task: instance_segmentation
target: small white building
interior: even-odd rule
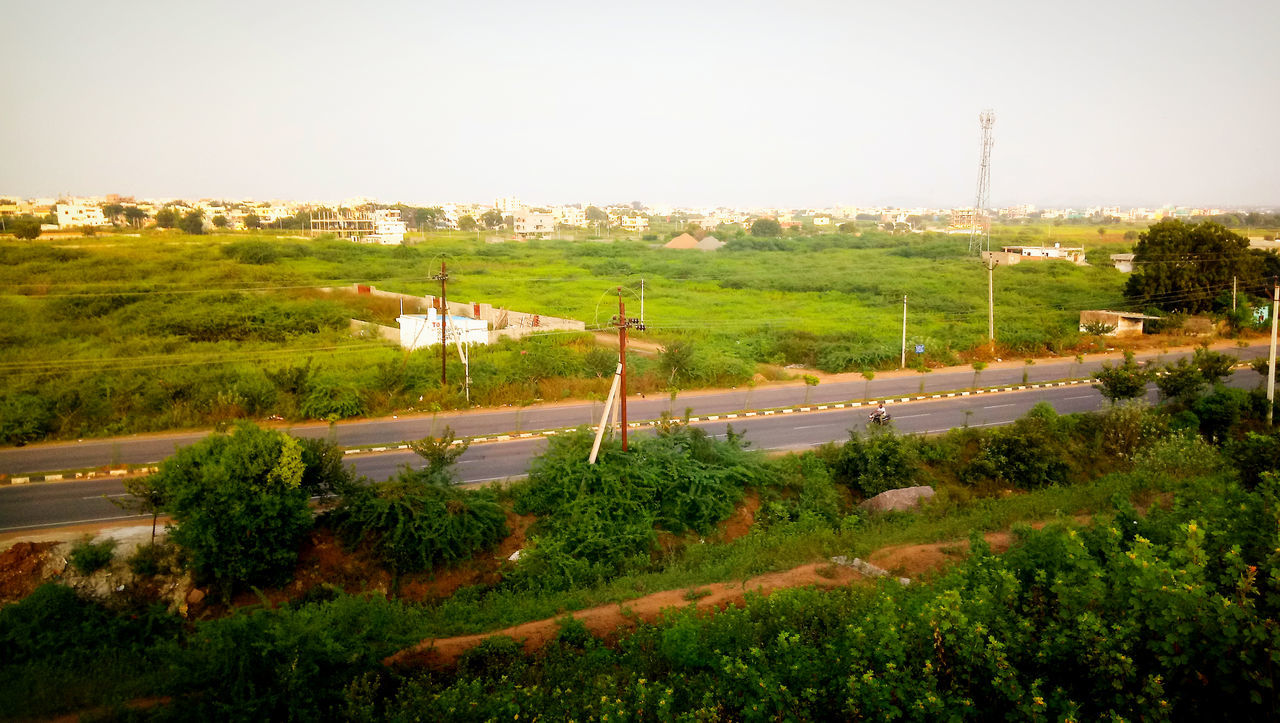
[[[1131,253],[1123,253],[1121,254],[1111,254],[1110,258],[1115,268],[1122,273],[1132,273],[1135,254]]]
[[[427,314],[404,314],[396,318],[400,328],[400,344],[403,349],[413,350],[434,346],[440,342],[441,332],[441,322],[437,309],[429,309]],[[445,335],[448,342],[454,344],[461,336],[461,341],[466,344],[487,344],[489,339],[488,323],[483,320],[460,316],[448,315],[446,322]]]
[[[555,216],[549,212],[535,211],[527,209],[517,210],[513,217],[514,225],[514,232],[521,237],[540,236],[554,232],[555,228]]]
[[[373,222],[374,232],[364,237],[361,241],[386,245],[398,245],[403,243],[407,230],[406,223],[402,220],[400,211],[396,209],[382,209],[373,211]]]
[[[63,229],[88,226],[93,227],[107,226],[111,224],[105,217],[100,207],[81,204],[68,204],[58,203],[57,210],[58,227]]]
[[[649,230],[649,218],[638,215],[625,215],[620,218],[618,224],[625,229],[637,233],[643,232]]]

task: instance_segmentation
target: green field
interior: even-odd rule
[[[430,277],[447,261],[450,299],[583,320],[589,328],[608,329],[621,285],[629,316],[640,316],[639,291],[643,279],[645,331],[635,336],[662,344],[683,341],[686,357],[675,369],[668,360],[636,356],[634,382],[639,391],[738,383],[780,364],[799,364],[833,372],[896,367],[900,345],[903,294],[908,295],[908,345],[923,344],[927,352],[911,364],[954,364],[985,352],[987,273],[967,251],[966,236],[891,234],[867,230],[856,236],[835,234],[767,239],[728,236],[729,245],[715,253],[658,249],[658,241],[618,239],[490,243],[460,232],[436,232],[403,247],[377,247],[332,240],[245,234],[189,236],[167,231],[125,236],[0,241],[0,373],[0,440],[15,442],[202,426],[240,418],[332,419],[405,410],[450,408],[464,405],[460,388],[440,389],[433,352],[405,354],[389,344],[353,338],[347,330],[351,317],[394,326],[397,304],[316,288],[368,283],[385,290],[416,294],[438,292]],[[996,229],[992,242],[1093,239],[1090,268],[1059,262],[1025,263],[995,271],[998,355],[1020,357],[1072,350],[1082,343],[1076,328],[1079,308],[1121,308],[1123,276],[1108,265],[1106,255],[1128,247],[1119,228],[1101,238],[1093,228],[1022,226]],[[473,403],[487,405],[597,395],[606,388],[611,354],[587,335],[562,333],[478,350],[471,361]]]

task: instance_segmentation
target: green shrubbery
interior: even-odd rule
[[[114,558],[117,541],[109,537],[96,543],[90,538],[86,537],[72,546],[68,556],[68,562],[80,575],[89,575],[107,566]]]
[[[654,549],[657,529],[678,533],[690,530],[705,534],[732,512],[745,486],[762,478],[763,462],[745,451],[736,434],[721,442],[688,425],[672,424],[653,438],[635,438],[629,454],[623,454],[616,440],[603,445],[596,465],[586,463],[594,437],[586,430],[552,439],[548,451],[534,462],[528,482],[515,490],[516,512],[540,517],[531,532],[531,546],[522,556],[514,574],[518,585],[560,590],[610,578],[630,563],[642,564]]]

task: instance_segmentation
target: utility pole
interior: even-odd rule
[[[620,383],[619,396],[620,424],[622,448],[624,452],[628,451],[627,433],[628,429],[626,401],[626,362],[625,358],[626,344],[626,332],[628,328],[645,329],[644,324],[638,319],[628,319],[625,314],[625,307],[622,292],[622,287],[618,287],[619,309],[617,320],[619,335],[619,375]]]
[[[1273,278],[1273,294],[1272,321],[1269,354],[1269,363],[1267,379],[1267,398],[1268,402],[1267,415],[1268,426],[1272,426],[1275,401],[1275,383],[1277,356],[1277,314],[1280,310],[1280,279]]]
[[[903,314],[902,335],[901,358],[900,368],[905,368],[906,344],[907,307],[907,295],[904,294],[903,299]]]
[[[1233,275],[1232,307],[1232,310],[1235,311],[1237,307],[1237,277]]]
[[[643,325],[644,319],[644,302],[645,282],[643,276],[640,281],[640,321]]]
[[[441,382],[442,390],[446,387],[447,379],[447,361],[446,328],[448,311],[447,304],[447,284],[448,276],[445,263],[442,259],[440,273],[431,277],[431,280],[438,280],[441,284],[441,311],[440,315],[441,327]]]
[[[989,292],[989,351],[994,356],[994,307],[993,284],[993,271],[997,263],[988,251],[989,256],[987,270],[988,270]]]

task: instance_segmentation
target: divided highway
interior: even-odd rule
[[[828,382],[812,388],[794,384],[756,388],[682,394],[673,401],[665,394],[659,398],[628,396],[628,409],[631,420],[657,419],[665,410],[680,417],[688,407],[693,416],[721,415],[743,410],[833,403],[862,398],[897,398],[911,395],[966,389],[974,385],[974,371],[961,367],[922,374],[912,373],[883,376],[868,383],[860,378]],[[568,428],[596,422],[601,407],[600,403],[578,402],[513,409],[419,415],[342,423],[297,425],[287,430],[299,437],[329,437],[342,447],[386,446],[437,434],[447,425],[461,436],[489,436],[523,431]],[[100,468],[108,465],[156,463],[209,434],[208,430],[46,444],[0,449],[0,473],[15,476],[51,471]],[[1024,371],[1029,384],[1074,377],[1086,377],[1101,366],[1098,358],[1080,365],[1066,358],[987,369],[978,375],[979,386],[1008,386],[1022,384]],[[1261,344],[1242,349],[1231,348],[1222,350],[1244,360],[1266,355],[1267,347]],[[1140,360],[1167,362],[1191,353],[1184,352],[1165,354],[1151,353],[1139,355]]]
[[[991,426],[1011,423],[1040,401],[1048,402],[1061,414],[1099,409],[1105,404],[1100,394],[1086,383],[927,400],[890,405],[895,429],[907,433],[935,433],[962,426]],[[133,518],[110,503],[108,497],[124,495],[120,479],[96,480],[0,487],[0,533],[73,524],[122,520]],[[851,429],[866,427],[866,407],[850,409],[817,411],[699,422],[694,425],[721,436],[729,423],[758,450],[793,450],[846,439]],[[538,437],[475,445],[460,458],[458,472],[464,483],[498,480],[524,475],[532,458],[545,448],[547,440]],[[357,473],[376,480],[386,479],[406,464],[416,466],[422,461],[407,450],[349,456],[347,462]],[[1258,376],[1249,370],[1238,371],[1229,382],[1234,386],[1256,387]],[[1148,389],[1147,400],[1155,402],[1154,388]],[[1020,369],[1014,383],[1022,381]],[[917,392],[918,386],[901,393]]]

